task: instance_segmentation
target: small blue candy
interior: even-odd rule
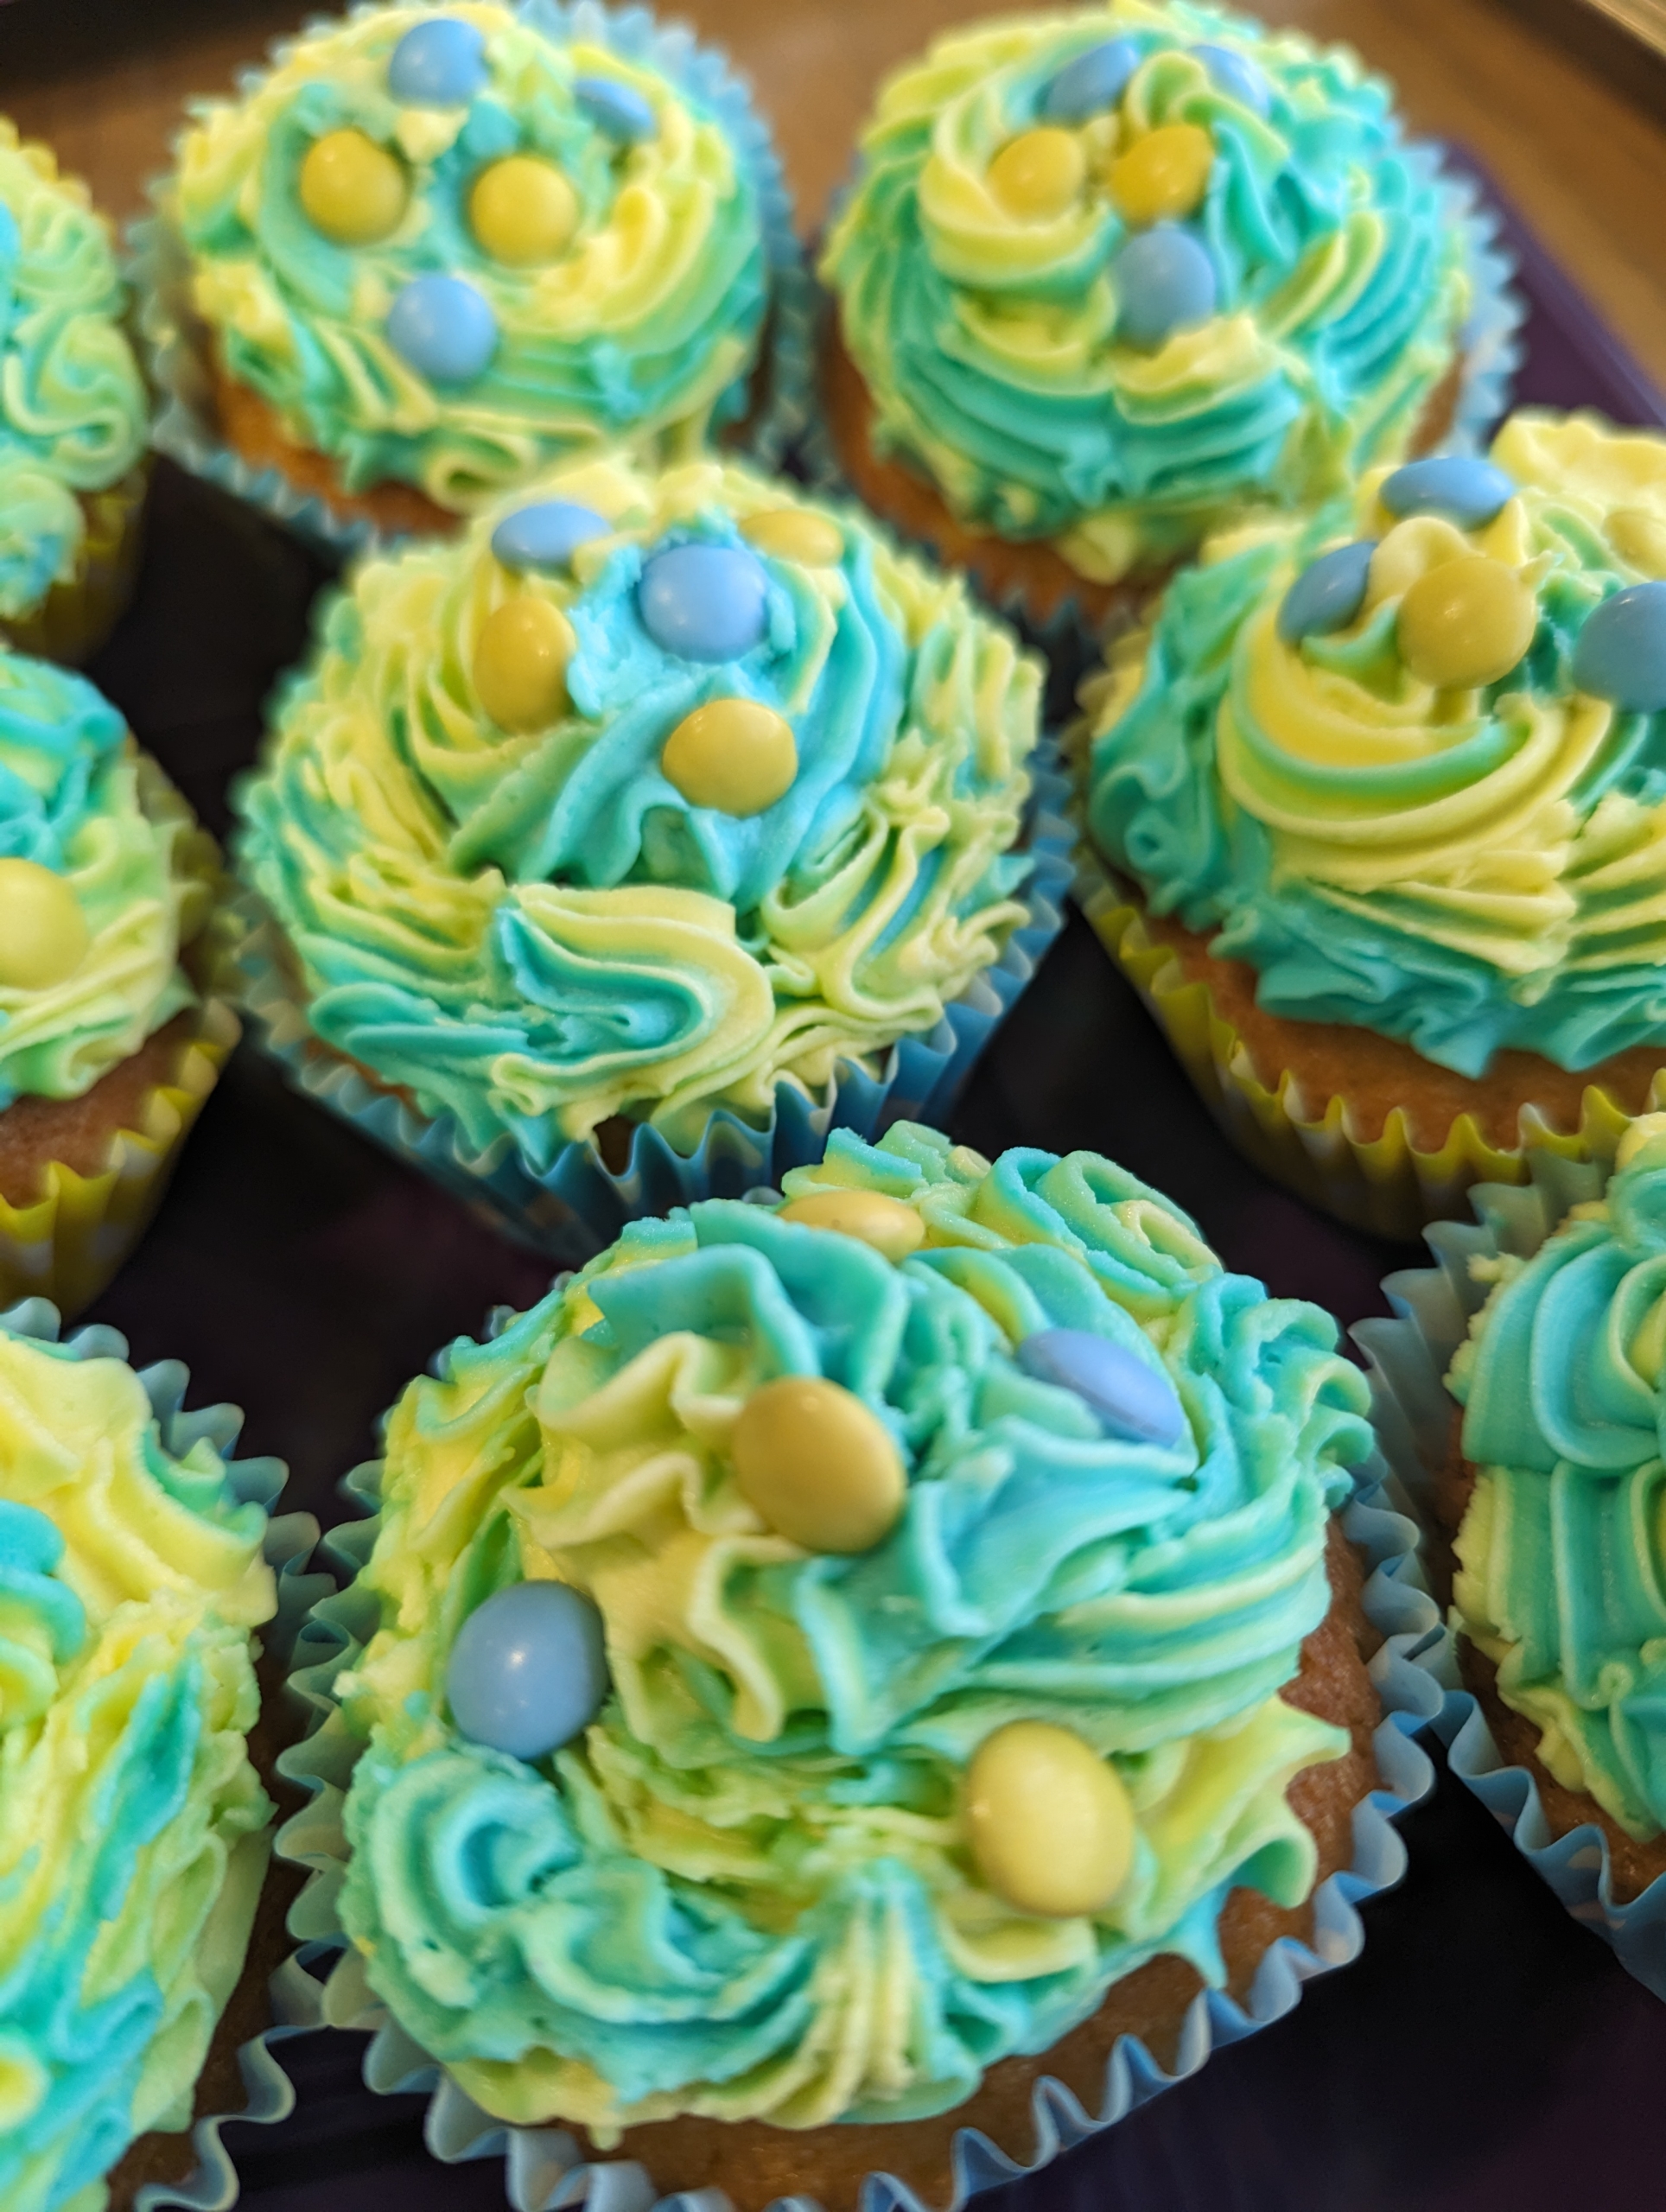
[[[661,649],[691,660],[721,662],[743,655],[761,641],[766,625],[766,577],[762,564],[749,552],[729,546],[688,543],[652,556],[645,564],[639,587],[639,604],[644,627]]]
[[[1277,633],[1286,645],[1295,645],[1306,636],[1327,634],[1345,626],[1358,613],[1366,591],[1371,556],[1376,548],[1376,540],[1361,540],[1337,548],[1316,558],[1298,575],[1285,594],[1277,616]]]
[[[1604,601],[1587,619],[1576,645],[1573,663],[1574,680],[1579,690],[1610,700],[1623,709],[1649,713],[1666,710],[1666,582],[1650,580],[1622,589]]]
[[[658,130],[654,111],[646,99],[635,88],[617,79],[591,76],[575,79],[573,92],[577,104],[601,131],[627,145],[652,137]]]
[[[1475,456],[1434,456],[1409,462],[1392,473],[1382,484],[1378,497],[1389,512],[1401,518],[1426,513],[1440,514],[1464,530],[1474,530],[1493,520],[1517,490],[1513,480],[1493,464]]]
[[[1061,124],[1079,122],[1109,110],[1116,103],[1141,60],[1141,48],[1134,39],[1124,37],[1101,43],[1077,55],[1053,77],[1046,87],[1039,111],[1046,121]]]
[[[1218,291],[1212,264],[1199,240],[1177,225],[1164,223],[1134,235],[1119,249],[1110,266],[1119,303],[1118,335],[1131,345],[1149,348],[1160,345],[1173,331],[1203,323],[1215,313]]]
[[[1270,86],[1261,70],[1234,49],[1206,41],[1191,48],[1193,56],[1203,62],[1217,89],[1263,118],[1271,111]]]
[[[439,106],[460,105],[470,100],[485,85],[488,73],[483,35],[474,24],[461,19],[441,16],[424,21],[406,33],[395,47],[388,66],[388,86],[395,99],[408,105]]]
[[[554,499],[521,507],[496,525],[491,541],[493,553],[501,565],[512,570],[558,570],[567,566],[577,547],[593,539],[611,534],[614,525],[606,518],[580,503]]]
[[[525,1760],[537,1760],[570,1740],[590,1723],[607,1694],[609,1681],[601,1615],[588,1597],[561,1583],[537,1580],[512,1585],[489,1597],[465,1620],[452,1646],[446,1674],[446,1695],[455,1726],[467,1738]]]
[[[386,333],[390,344],[413,368],[436,384],[461,385],[473,381],[488,366],[496,351],[499,335],[495,314],[483,296],[466,280],[448,275],[433,274],[419,277],[404,286],[395,298],[387,318]]]
[[[1087,1331],[1053,1327],[1028,1337],[1017,1346],[1017,1364],[1033,1378],[1072,1391],[1090,1406],[1110,1437],[1169,1447],[1186,1433],[1186,1419],[1173,1385],[1162,1372],[1121,1344]]]

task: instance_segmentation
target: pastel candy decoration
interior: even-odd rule
[[[530,1580],[510,1586],[492,1594],[465,1619],[453,1643],[446,1670],[446,1697],[455,1725],[464,1738],[523,1760],[538,1760],[571,1740],[590,1724],[606,1700],[610,1684],[601,1616],[591,1599],[567,1585],[550,1580]]]
[[[660,765],[666,778],[692,805],[717,810],[736,818],[747,818],[766,810],[790,789],[798,770],[796,741],[790,723],[773,708],[746,697],[728,697],[709,702],[686,715],[672,732],[663,750]]]
[[[1193,57],[1203,63],[1217,89],[1259,117],[1264,118],[1270,112],[1271,95],[1269,82],[1259,68],[1235,49],[1212,42],[1202,42],[1191,48]]]
[[[387,315],[386,333],[390,344],[413,369],[436,385],[464,385],[480,375],[495,355],[499,331],[491,306],[475,287],[455,275],[430,274],[413,280],[398,292]]]
[[[925,1226],[916,1208],[880,1192],[854,1189],[829,1188],[808,1193],[781,1206],[777,1218],[852,1237],[868,1245],[895,1265],[919,1248],[925,1240]]]
[[[1172,224],[1160,224],[1130,237],[1113,258],[1111,270],[1118,301],[1117,334],[1137,347],[1155,348],[1178,330],[1205,322],[1215,312],[1218,291],[1213,267],[1205,249],[1189,232]]]
[[[63,982],[76,970],[90,950],[91,933],[72,887],[62,876],[33,861],[16,857],[0,858],[0,989],[42,990]]]
[[[566,706],[566,670],[575,639],[563,614],[548,601],[531,595],[506,601],[483,621],[475,645],[471,671],[477,696],[491,720],[507,733],[524,734],[546,728],[560,717]]]
[[[409,200],[409,179],[398,158],[359,130],[349,128],[331,131],[313,143],[301,164],[297,194],[309,222],[325,237],[342,245],[368,245],[388,236],[398,226]]]
[[[1399,518],[1428,512],[1441,515],[1462,530],[1475,530],[1493,520],[1516,491],[1515,480],[1493,464],[1477,456],[1446,455],[1428,457],[1403,465],[1385,479],[1377,493],[1383,505]]]
[[[748,551],[725,545],[690,543],[653,554],[645,564],[637,593],[643,626],[663,651],[690,659],[715,663],[741,657],[761,641],[766,626],[766,575],[756,557]]]
[[[1164,125],[1144,134],[1111,163],[1108,179],[1110,194],[1119,213],[1129,224],[1148,226],[1191,214],[1203,200],[1215,159],[1214,142],[1207,130],[1194,124],[1180,123]]]
[[[1186,1432],[1186,1416],[1172,1382],[1158,1369],[1115,1341],[1087,1331],[1054,1327],[1032,1334],[1019,1344],[1015,1355],[1018,1365],[1033,1378],[1072,1392],[1089,1406],[1109,1435],[1124,1440],[1167,1447],[1178,1443]]]
[[[1610,700],[1625,710],[1653,713],[1666,709],[1666,582],[1650,581],[1625,588],[1605,600],[1587,618],[1574,652],[1573,675],[1579,690]]]
[[[843,560],[845,534],[831,518],[805,510],[792,507],[766,511],[750,516],[740,524],[741,533],[751,543],[774,557],[811,567],[834,566]]]
[[[967,1771],[963,1807],[973,1858],[986,1886],[1019,1911],[1059,1918],[1091,1916],[1108,1908],[1126,1880],[1135,1858],[1135,1825],[1130,1797],[1116,1769],[1073,1732],[1048,1722],[1020,1719],[997,1729],[978,1746]]]
[[[1307,565],[1293,582],[1281,601],[1276,624],[1278,635],[1287,645],[1297,645],[1305,636],[1328,634],[1345,626],[1356,617],[1364,599],[1376,540],[1358,540],[1323,554]]]
[[[501,566],[518,572],[531,570],[555,572],[565,569],[580,545],[612,533],[614,524],[595,511],[578,502],[552,499],[528,505],[506,517],[494,529],[491,542],[493,554]]]
[[[1026,220],[1051,221],[1064,213],[1079,195],[1086,177],[1086,162],[1080,140],[1071,130],[1044,125],[1025,132],[1005,145],[989,165],[989,180],[992,193],[1009,213]]]
[[[509,266],[533,266],[553,260],[569,244],[578,225],[580,203],[568,178],[554,164],[529,155],[513,155],[486,166],[471,188],[468,198],[469,225],[482,250]]]
[[[1048,122],[1071,123],[1082,121],[1114,107],[1140,63],[1142,50],[1135,40],[1125,37],[1107,41],[1085,50],[1059,71],[1046,87],[1040,104],[1040,112]]]
[[[634,87],[615,79],[590,76],[574,80],[574,99],[592,123],[607,135],[624,144],[634,143],[654,137],[658,126],[652,104]]]
[[[879,1417],[853,1393],[826,1378],[787,1376],[766,1383],[746,1402],[731,1433],[730,1453],[739,1489],[769,1527],[807,1551],[851,1556],[874,1549],[894,1527],[906,1503],[906,1478],[897,1446]]]
[[[394,48],[388,67],[387,85],[395,99],[406,105],[454,106],[467,103],[486,84],[488,74],[483,33],[472,22],[454,17],[438,16],[419,24],[404,35]]]
[[[1481,555],[1466,555],[1439,563],[1411,584],[1402,599],[1397,619],[1397,640],[1402,659],[1415,678],[1439,689],[1469,689],[1497,681],[1517,665],[1532,641],[1537,618],[1536,600],[1514,569]]]

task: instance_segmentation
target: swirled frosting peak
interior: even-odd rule
[[[1340,1732],[1280,1700],[1326,1605],[1326,1521],[1369,1446],[1363,1377],[1336,1353],[1330,1319],[1223,1270],[1189,1221],[1132,1176],[1095,1155],[1010,1151],[995,1164],[905,1123],[873,1148],[841,1132],[820,1166],[790,1174],[785,1205],[715,1200],[630,1227],[616,1247],[484,1344],[460,1342],[390,1416],[378,1536],[364,1575],[383,1623],[339,1689],[362,1749],[345,1812],[352,1853],[340,1907],[372,1983],[404,2026],[488,2109],[521,2122],[563,2117],[600,2133],[684,2111],[798,2127],[920,2115],[960,2103],[997,2057],[1046,2049],[1145,1959],[1173,1951],[1218,1980],[1218,1914],[1233,1883],[1294,1902],[1313,1880],[1314,1845],[1284,1797],[1292,1774],[1345,1748]],[[598,1608],[611,1686],[593,1718],[552,1755],[522,1758],[470,1738],[447,1702],[453,1647],[507,1587],[543,1579],[566,1584]],[[973,1834],[964,1774],[980,1749],[1020,1722],[1102,1789],[1113,1846],[1079,1897],[1021,1905]],[[1066,1337],[1104,1378],[1133,1374],[1179,1417],[1141,1438],[1023,1348]],[[1043,1844],[1050,1803],[1007,1800],[978,1808],[1021,1859]],[[849,1486],[887,1461],[902,1473],[865,1531],[849,1525]],[[463,1685],[480,1705],[479,1642],[472,1636]]]
[[[315,660],[280,702],[265,766],[242,794],[241,869],[276,917],[299,965],[316,1033],[434,1114],[448,1110],[476,1147],[508,1135],[537,1166],[616,1113],[651,1120],[675,1141],[696,1138],[716,1105],[766,1121],[780,1082],[822,1091],[842,1059],[875,1066],[897,1037],[930,1029],[1011,934],[1029,863],[1016,852],[1037,727],[1040,667],[951,581],[896,555],[855,517],[810,507],[785,485],[709,460],[654,475],[615,459],[569,467],[481,518],[462,541],[366,563],[326,613]]]

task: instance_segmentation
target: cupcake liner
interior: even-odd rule
[[[644,6],[608,9],[595,0],[519,0],[518,12],[550,35],[597,42],[629,60],[648,63],[716,116],[757,188],[773,299],[764,327],[765,397],[738,442],[738,451],[767,467],[779,467],[801,437],[812,410],[814,289],[796,236],[791,196],[770,129],[754,105],[749,84],[718,49],[702,45],[681,22],[663,22]],[[137,328],[158,403],[151,443],[191,473],[265,512],[315,545],[341,558],[394,541],[365,518],[341,516],[323,499],[299,489],[276,467],[256,467],[222,439],[189,303],[189,256],[167,216],[171,174],[153,179],[147,192],[153,210],[128,226],[126,275],[137,301]],[[240,73],[236,93],[245,98],[264,73],[264,63]],[[330,27],[332,18],[316,17],[297,36]],[[372,13],[378,0],[366,0],[353,13]],[[290,37],[270,49],[280,55],[295,41]]]
[[[0,620],[0,633],[16,651],[66,665],[80,666],[99,649],[128,606],[137,578],[143,539],[141,523],[149,477],[149,461],[143,461],[124,478],[105,489],[79,495],[86,526],[74,574],[68,581],[54,583],[38,606],[23,616]]]
[[[283,1462],[269,1457],[232,1458],[244,1419],[239,1409],[226,1403],[186,1410],[188,1370],[181,1362],[163,1360],[137,1372],[156,1415],[165,1450],[179,1458],[206,1438],[222,1459],[238,1502],[257,1501],[270,1515],[263,1553],[277,1580],[277,1612],[259,1632],[264,1653],[287,1675],[312,1611],[335,1587],[331,1575],[308,1567],[319,1535],[317,1520],[307,1512],[270,1514],[288,1477]],[[238,2195],[238,2179],[219,2134],[227,2121],[269,2124],[286,2117],[295,2105],[294,2090],[271,2047],[309,2023],[296,2017],[295,1962],[286,1959],[272,1979],[273,2025],[238,2047],[237,2056],[248,2101],[244,2109],[201,2116],[191,2126],[196,2166],[178,2183],[145,2183],[133,2196],[134,2212],[161,2212],[163,2207],[186,2208],[186,2212],[227,2212]],[[90,1325],[64,1338],[59,1311],[46,1297],[35,1296],[0,1310],[0,1328],[16,1337],[64,1344],[72,1356],[80,1359],[128,1357],[125,1338],[106,1325]],[[267,1854],[259,1854],[263,1876]]]
[[[899,1118],[941,1122],[990,1036],[1030,980],[1062,925],[1062,902],[1070,885],[1071,832],[1063,813],[1066,787],[1051,744],[1033,761],[1028,848],[1035,866],[1024,895],[1028,910],[996,963],[978,976],[928,1034],[905,1037],[891,1048],[878,1077],[849,1061],[818,1099],[785,1081],[777,1087],[773,1120],[760,1130],[726,1109],[714,1111],[696,1151],[687,1156],[649,1125],[636,1126],[624,1169],[607,1166],[594,1137],[569,1144],[541,1176],[526,1164],[507,1135],[476,1153],[448,1113],[431,1121],[314,1036],[280,931],[255,895],[244,891],[230,912],[238,937],[224,983],[254,1022],[257,1037],[297,1090],[329,1108],[382,1147],[421,1168],[506,1233],[559,1261],[582,1261],[612,1243],[626,1220],[694,1200],[776,1184],[791,1167],[819,1160],[830,1129],[843,1126],[873,1139]]]

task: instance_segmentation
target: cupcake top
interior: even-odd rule
[[[79,1096],[181,1010],[195,1003],[196,992],[180,963],[181,949],[203,925],[215,869],[213,847],[160,770],[137,750],[118,711],[85,679],[41,662],[0,649],[0,1111],[22,1094],[59,1099]]]
[[[199,103],[163,204],[191,258],[191,296],[226,372],[269,402],[299,442],[332,456],[349,492],[394,479],[416,486],[446,510],[468,512],[574,450],[617,441],[662,452],[697,444],[711,425],[741,412],[767,304],[764,196],[781,189],[767,139],[717,65],[667,75],[652,56],[600,42],[601,13],[461,0],[441,14],[423,4],[360,9],[285,44],[236,100]]]
[[[873,401],[875,439],[921,463],[957,517],[1009,537],[1047,539],[1083,575],[1104,582],[1168,563],[1248,504],[1305,504],[1338,491],[1358,468],[1403,452],[1455,356],[1470,296],[1463,234],[1432,152],[1403,143],[1387,87],[1353,56],[1208,7],[1117,0],[1112,6],[1011,18],[948,35],[887,83],[864,137],[858,179],[830,232],[821,270],[836,292],[843,340]]]
[[[22,619],[37,608],[54,584],[73,578],[87,528],[80,496],[106,488],[132,471],[146,448],[149,409],[139,371],[121,324],[124,300],[106,225],[91,208],[84,184],[59,175],[52,153],[39,144],[20,144],[14,125],[0,117],[0,620]]]
[[[1001,624],[974,610],[963,585],[898,556],[859,518],[805,503],[790,486],[709,460],[652,475],[615,458],[572,467],[542,481],[530,504],[499,506],[458,540],[366,562],[326,611],[315,659],[280,698],[264,769],[241,793],[240,869],[277,920],[319,1036],[436,1115],[448,1111],[476,1149],[507,1134],[537,1167],[608,1116],[626,1113],[692,1143],[717,1105],[764,1122],[782,1081],[821,1094],[843,1059],[874,1068],[896,1038],[931,1031],[1020,921],[1028,858],[1016,852],[1036,733],[1041,671]]]
[[[378,1535],[362,1579],[383,1623],[338,1689],[364,1746],[345,1810],[352,1851],[340,1912],[378,1995],[486,2109],[522,2122],[561,2116],[599,2133],[683,2112],[794,2126],[911,2117],[954,2107],[1002,2055],[1041,2050],[1097,2006],[1110,1982],[1165,1950],[1220,1980],[1216,1921],[1235,1882],[1294,1904],[1313,1881],[1315,1846],[1284,1796],[1293,1774],[1346,1749],[1345,1733],[1279,1698],[1327,1603],[1326,1524],[1370,1446],[1364,1377],[1338,1355],[1329,1317],[1224,1270],[1186,1217],[1129,1173],[1093,1154],[1011,1151],[993,1165],[907,1122],[874,1148],[840,1131],[822,1165],[786,1177],[786,1202],[709,1201],[628,1227],[618,1245],[483,1344],[460,1341],[390,1415]]]
[[[1150,626],[1125,642],[1100,690],[1091,693],[1091,829],[1102,852],[1138,882],[1153,910],[1218,932],[1213,950],[1255,967],[1259,1002],[1277,1014],[1361,1026],[1408,1040],[1428,1059],[1475,1077],[1502,1046],[1522,1047],[1575,1071],[1666,1036],[1666,443],[1658,435],[1617,431],[1594,416],[1521,412],[1500,432],[1490,460],[1433,460],[1366,475],[1357,499],[1295,528],[1223,537],[1171,585]]]
[[[241,1503],[200,1415],[188,1449],[169,1447],[143,1382],[123,1361],[121,1338],[99,1329],[65,1346],[18,1334],[0,1318],[0,2202],[34,2209],[104,2202],[95,2185],[137,2134],[189,2124],[194,2082],[242,1957],[271,1813],[244,1743],[259,1708],[249,1635],[275,1612],[274,1580],[261,1557],[267,1516],[258,1503]]]

